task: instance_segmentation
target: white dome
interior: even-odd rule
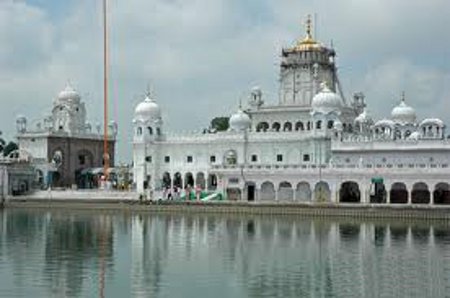
[[[160,108],[156,102],[148,96],[147,95],[145,99],[143,102],[139,103],[135,109],[135,119],[140,121],[157,120],[161,118],[161,112]]]
[[[354,119],[355,123],[368,124],[374,123],[371,117],[369,112],[368,112],[366,108],[364,108],[363,112]]]
[[[229,120],[229,127],[234,131],[243,131],[249,129],[251,124],[251,120],[249,116],[244,112],[240,109],[239,108],[238,112],[232,115]]]
[[[321,83],[322,90],[313,97],[311,106],[312,106],[314,112],[319,112],[325,114],[335,111],[340,111],[342,104],[342,100],[340,96],[329,89],[325,83]]]
[[[437,125],[435,126],[443,127],[444,125],[443,121],[439,119],[435,118],[427,118],[429,119],[424,119],[420,124],[420,126]]]
[[[416,114],[414,109],[406,104],[403,98],[402,100],[398,106],[394,107],[392,111],[391,112],[391,117],[394,122],[404,124],[411,123],[415,123],[416,119]]]
[[[63,90],[59,93],[58,98],[61,101],[78,101],[80,100],[80,96],[79,95],[70,84],[67,84],[67,85],[64,90]]]
[[[255,86],[251,89],[251,93],[257,95],[262,95],[262,92],[260,87],[259,86]]]

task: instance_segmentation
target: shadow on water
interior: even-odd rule
[[[98,296],[103,285],[107,297],[135,296],[168,297],[191,296],[242,297],[347,297],[353,295],[361,297],[396,296],[443,296],[450,285],[449,278],[439,272],[448,272],[450,268],[450,255],[445,253],[450,243],[449,222],[427,221],[399,221],[347,219],[332,219],[292,216],[267,216],[176,214],[157,214],[114,212],[106,213],[94,212],[6,210],[0,213],[0,260],[7,260],[6,265],[0,267],[0,281],[8,275],[17,276],[6,290],[13,294],[27,288],[29,292],[37,291],[39,297],[52,296]],[[435,276],[425,282],[421,276]]]

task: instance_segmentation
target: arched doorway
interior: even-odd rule
[[[256,199],[256,184],[253,182],[246,182],[245,188],[246,190],[247,201],[255,201]]]
[[[44,175],[42,170],[38,169],[37,169],[35,173],[36,175],[36,181],[38,188],[42,188],[44,185]]]
[[[370,203],[386,203],[387,195],[386,189],[382,178],[372,178],[371,182],[370,191]]]
[[[208,188],[207,186],[208,190],[209,190],[213,191],[217,189],[217,182],[218,184],[217,176],[214,174],[209,174],[208,179]]]
[[[196,176],[196,185],[202,189],[203,190],[205,189],[206,183],[205,178],[205,174],[202,172],[198,172]]]
[[[182,177],[181,173],[178,172],[174,174],[174,179],[173,183],[174,187],[179,188],[177,189],[182,189],[183,187]]]
[[[390,202],[393,204],[406,204],[408,201],[408,192],[405,184],[400,182],[397,182],[392,185],[390,192]]]
[[[433,203],[436,204],[450,204],[450,186],[448,183],[442,182],[437,184],[436,184],[435,188],[433,192]]]
[[[185,189],[187,187],[193,187],[194,185],[194,181],[193,174],[191,172],[187,172],[185,175],[184,181],[184,185]]]
[[[297,184],[296,191],[296,200],[303,202],[310,202],[311,200],[311,189],[309,183],[305,182],[301,182]]]
[[[428,185],[422,182],[419,182],[414,184],[412,189],[411,196],[411,202],[414,204],[429,204],[430,202],[430,192],[428,189]]]
[[[342,183],[339,192],[339,201],[343,203],[353,203],[360,202],[361,200],[361,195],[358,184],[356,182],[352,181],[349,181]]]
[[[315,186],[314,191],[314,198],[315,202],[330,202],[331,200],[331,193],[330,188],[327,182],[323,181],[319,181]]]
[[[58,171],[54,171],[56,172],[49,172],[49,176],[50,184],[51,185],[54,187],[61,187],[62,185],[62,176],[60,172]]]
[[[241,190],[238,188],[227,188],[226,193],[227,191],[227,196],[228,200],[231,200],[236,201],[241,199]]]
[[[162,183],[163,189],[170,189],[171,185],[171,180],[170,173],[166,172],[163,175],[162,179]]]
[[[288,201],[292,201],[293,199],[293,189],[291,183],[287,182],[288,181],[284,181],[279,184],[278,193],[278,200]]]
[[[261,184],[260,195],[260,199],[263,201],[267,201],[271,200],[271,201],[275,200],[276,195],[275,194],[275,188],[273,183],[268,181],[265,182]]]

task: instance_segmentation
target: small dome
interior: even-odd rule
[[[232,115],[229,120],[229,127],[234,131],[244,131],[250,128],[251,123],[251,119],[250,118],[246,113],[241,110],[243,109],[239,109],[238,112]]]
[[[135,119],[141,121],[156,120],[161,118],[161,112],[160,108],[156,102],[147,95],[144,101],[138,104],[136,108],[135,109]]]
[[[251,89],[251,93],[257,95],[262,95],[262,92],[260,87],[259,86],[255,86]]]
[[[16,121],[26,121],[27,119],[24,115],[20,114],[16,116]]]
[[[394,122],[404,124],[411,123],[415,123],[416,119],[416,114],[415,110],[411,107],[407,105],[406,105],[404,97],[403,97],[399,105],[393,108],[391,112],[391,117]]]
[[[312,105],[313,111],[318,112],[325,114],[335,111],[340,111],[342,104],[342,100],[340,96],[334,92],[329,89],[325,82],[321,84],[322,90],[314,96],[312,100]]]
[[[365,124],[369,124],[373,123],[373,119],[371,118],[370,113],[366,110],[368,109],[364,108],[363,112],[354,119],[355,123]]]
[[[435,125],[439,127],[443,127],[444,125],[443,121],[439,119],[435,118],[427,118],[429,119],[424,119],[420,124],[420,126],[424,126]]]
[[[80,100],[80,96],[79,95],[70,84],[67,84],[66,88],[60,92],[58,96],[58,100],[63,101],[78,101]]]

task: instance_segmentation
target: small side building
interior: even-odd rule
[[[32,156],[34,166],[36,170],[36,177],[39,187],[50,185],[57,187],[69,187],[76,185],[80,187],[83,183],[82,173],[87,169],[104,167],[103,139],[104,134],[99,123],[94,128],[86,119],[86,107],[80,96],[71,86],[67,85],[54,100],[50,115],[29,125],[26,117],[18,116],[16,121],[18,142],[19,148]],[[115,144],[118,128],[115,122],[111,121],[108,126],[108,151],[109,165],[113,168],[115,160]]]
[[[34,168],[31,163],[31,161],[27,155],[21,155],[19,150],[13,152],[7,157],[0,157],[0,201],[2,201],[9,196],[22,195],[28,194],[32,191],[35,180],[35,173]]]

